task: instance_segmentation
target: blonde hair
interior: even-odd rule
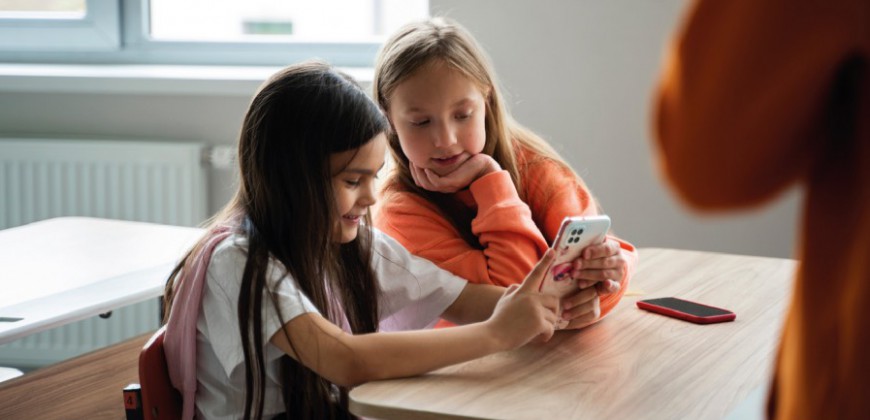
[[[486,98],[486,107],[484,121],[486,132],[483,152],[491,156],[509,174],[522,200],[528,202],[525,186],[520,175],[521,169],[541,160],[551,160],[573,175],[579,185],[585,188],[581,179],[546,141],[514,120],[504,104],[495,71],[486,53],[469,32],[455,21],[440,16],[406,25],[390,37],[381,49],[375,62],[374,89],[373,96],[385,114],[389,116],[391,96],[398,86],[417,71],[426,66],[442,63],[461,73],[478,86]],[[400,190],[410,191],[434,203],[449,220],[468,244],[477,248],[482,247],[470,229],[472,216],[446,194],[431,192],[417,186],[412,178],[408,158],[402,150],[398,135],[393,128],[387,137],[395,166],[384,184],[384,192],[388,194]],[[520,150],[524,151],[521,157],[517,155]]]
[[[458,23],[447,18],[437,17],[405,25],[389,38],[380,51],[376,61],[372,95],[385,114],[389,115],[390,98],[396,88],[419,69],[439,61],[460,72],[478,86],[485,95],[485,125],[486,137],[483,152],[493,157],[509,174],[521,198],[525,201],[526,194],[519,172],[519,168],[541,159],[551,160],[573,174],[581,186],[582,182],[570,167],[546,141],[514,120],[510,115],[503,101],[496,74],[486,53],[469,32]],[[396,165],[385,184],[386,191],[402,188],[416,193],[434,202],[452,218],[455,225],[462,225],[443,204],[448,201],[436,198],[438,194],[431,194],[416,186],[410,174],[409,161],[402,149],[394,129],[388,135],[390,150]],[[518,158],[517,148],[526,149],[523,161]],[[468,228],[457,226],[461,232]]]

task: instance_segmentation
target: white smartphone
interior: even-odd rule
[[[610,227],[610,218],[604,215],[584,217],[568,217],[563,220],[559,231],[551,247],[557,252],[555,258],[542,283],[540,291],[547,294],[563,297],[577,290],[577,282],[571,278],[571,272],[573,268],[572,262],[580,256],[585,248],[590,245],[604,242]]]

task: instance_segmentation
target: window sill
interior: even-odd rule
[[[93,65],[0,63],[0,92],[68,93],[179,95],[226,96],[252,96],[259,86],[281,67],[231,66],[156,65]],[[365,87],[370,86],[373,75],[372,68],[341,68],[355,78]]]

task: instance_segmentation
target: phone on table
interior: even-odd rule
[[[675,318],[699,324],[707,324],[732,321],[736,319],[736,314],[728,310],[673,297],[660,298],[641,300],[637,302],[637,306],[642,309]]]
[[[540,291],[547,294],[563,297],[578,290],[577,282],[571,278],[571,272],[573,268],[572,262],[581,256],[582,252],[587,246],[604,242],[610,227],[610,218],[605,215],[583,217],[567,217],[563,221],[552,246],[556,253],[555,258],[542,283]]]

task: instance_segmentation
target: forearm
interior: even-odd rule
[[[374,380],[415,375],[453,364],[469,360],[507,348],[507,344],[501,340],[489,321],[454,328],[355,335],[347,333],[319,315],[309,314],[297,317],[286,324],[284,329],[273,335],[270,342],[293,358],[331,382],[343,386],[351,386]]]
[[[358,381],[365,381],[414,375],[519,346],[535,336],[550,339],[557,316],[558,298],[538,293],[545,271],[552,262],[554,253],[550,250],[520,284],[506,291],[489,285],[467,285],[457,300],[448,310],[454,319],[479,317],[484,321],[458,327],[431,330],[346,336],[353,344],[347,346],[362,357],[358,364],[364,369]]]
[[[389,202],[384,203],[375,217],[375,226],[397,240],[413,254],[431,261],[443,269],[476,284],[492,284],[505,286],[520,283],[547,247],[543,238],[531,221],[533,232],[522,235],[525,239],[504,237],[496,238],[496,244],[488,242],[488,255],[479,249],[473,248],[456,232],[456,228],[431,204],[421,197],[408,193],[401,195],[393,194]],[[501,229],[497,224],[500,220],[495,216],[492,226],[480,226],[491,233]],[[478,237],[483,240],[489,240],[490,236]],[[528,240],[529,235],[538,239]],[[513,218],[506,216],[501,220]]]
[[[507,348],[498,339],[485,322],[467,325],[441,329],[369,334],[346,337],[349,349],[358,360],[356,364],[360,370],[354,382],[361,383],[376,380],[417,375],[447,366],[481,357]]]
[[[456,319],[482,317],[484,310],[492,314],[484,321],[452,328],[398,332],[387,332],[352,335],[316,313],[307,313],[294,317],[270,338],[270,343],[324,378],[339,385],[348,386],[374,380],[415,375],[496,352],[517,347],[536,337],[547,339],[552,336],[559,303],[556,297],[538,293],[545,274],[556,253],[548,251],[521,284],[499,295],[497,287],[466,285],[462,292],[462,300],[453,304],[451,313]],[[475,305],[474,299],[482,300],[479,305]],[[481,309],[466,309],[476,306]],[[498,302],[490,304],[496,297]]]
[[[455,324],[467,324],[484,321],[491,316],[494,308],[499,299],[503,294],[505,289],[501,287],[490,285],[469,283],[463,290],[457,299],[447,309],[441,317]]]
[[[529,206],[519,198],[515,187],[506,171],[487,175],[471,184],[470,190],[478,207],[476,216],[471,225],[472,232],[483,247],[483,252],[489,283],[502,286],[520,283],[524,277],[548,248],[547,242],[534,221]]]

